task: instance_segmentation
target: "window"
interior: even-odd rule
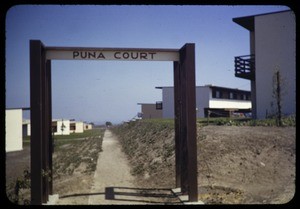
[[[162,102],[156,102],[156,110],[162,110],[163,109],[163,105]]]
[[[233,99],[237,99],[237,93],[233,93]]]
[[[214,90],[212,90],[212,98],[216,98],[216,91]]]
[[[76,131],[76,125],[75,124],[71,124],[70,126],[70,130],[74,131],[75,129]]]
[[[237,99],[237,93],[230,92],[229,97],[229,99]]]
[[[212,98],[222,98],[223,96],[222,91],[213,89],[212,92]]]
[[[220,98],[221,96],[220,91],[216,91],[216,98]]]
[[[57,132],[57,122],[53,122],[52,120],[52,132]]]

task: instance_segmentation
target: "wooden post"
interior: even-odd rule
[[[189,171],[188,164],[188,160],[187,129],[187,122],[188,124],[187,117],[187,96],[186,92],[187,82],[186,73],[185,75],[184,69],[185,55],[183,49],[181,49],[180,52],[180,80],[179,84],[180,88],[180,120],[179,118],[180,126],[179,132],[180,140],[179,138],[180,144],[180,155],[181,161],[180,159],[181,181],[180,179],[181,185],[181,193],[184,195],[188,194],[188,175]]]
[[[42,170],[42,162],[43,158],[42,153],[42,141],[43,135],[42,114],[43,116],[42,109],[43,104],[42,97],[43,93],[42,82],[42,69],[45,62],[44,47],[41,41],[35,40],[30,40],[30,88],[31,124],[31,140],[30,144],[31,154],[31,204],[36,205],[41,205],[43,201],[42,198],[43,191]]]
[[[48,138],[49,130],[48,123],[49,117],[48,110],[49,112],[48,97],[48,85],[46,69],[46,64],[45,55],[43,52],[42,57],[42,63],[41,67],[42,75],[41,82],[42,80],[42,106],[41,104],[42,110],[42,139],[41,137],[42,143],[42,186],[43,190],[42,197],[42,202],[45,203],[48,201],[49,191],[49,180],[48,176],[49,166],[49,157],[48,150],[49,152],[48,145],[49,147]]]
[[[176,188],[182,187],[181,186],[181,155],[180,150],[181,152],[181,147],[180,138],[181,140],[180,133],[180,129],[181,109],[181,100],[180,95],[181,97],[180,86],[180,65],[178,62],[174,62],[173,66],[174,74],[174,104],[175,122],[174,120],[175,128],[175,174]]]
[[[47,119],[48,119],[47,123],[48,131],[47,135],[48,147],[47,146],[48,152],[48,169],[50,173],[49,174],[48,184],[49,186],[49,194],[52,195],[53,193],[53,177],[52,160],[53,148],[52,129],[52,103],[51,76],[51,60],[47,60],[46,63],[46,77],[47,89],[46,93],[48,110],[47,112],[48,116]]]
[[[42,43],[38,40],[30,40],[30,86],[31,118],[31,204],[40,205],[48,201],[49,194],[53,194],[52,179],[52,143],[51,128],[52,124],[51,95],[51,63],[45,59],[45,49]]]
[[[185,182],[181,182],[184,190],[186,180],[187,182],[188,188],[189,202],[198,201],[198,194],[197,171],[197,152],[196,129],[196,96],[195,73],[195,44],[187,44],[180,49],[180,70],[182,74],[181,78],[182,80],[182,103],[183,101],[182,109],[183,129],[182,148],[183,154],[183,164],[187,163],[187,167],[186,171],[182,169],[182,175]],[[186,160],[184,156],[186,156]]]

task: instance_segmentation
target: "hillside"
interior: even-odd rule
[[[295,135],[296,130],[294,126],[285,127],[267,126],[259,126],[205,125],[197,123],[198,177],[199,199],[208,204],[217,204],[221,203],[236,204],[275,204],[286,203],[292,199],[295,191]],[[161,188],[175,188],[175,183],[174,168],[175,164],[174,143],[174,124],[172,120],[142,120],[124,124],[111,129],[118,137],[129,160],[132,167],[131,172],[137,179],[137,184],[142,187]]]

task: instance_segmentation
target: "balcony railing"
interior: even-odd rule
[[[251,80],[255,80],[255,56],[253,55],[246,55],[244,56],[239,56],[235,57],[235,76],[238,77]]]

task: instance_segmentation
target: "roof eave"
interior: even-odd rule
[[[232,18],[233,22],[234,22],[241,26],[250,31],[254,31],[254,16],[248,16],[246,17],[233,18],[233,20]]]

